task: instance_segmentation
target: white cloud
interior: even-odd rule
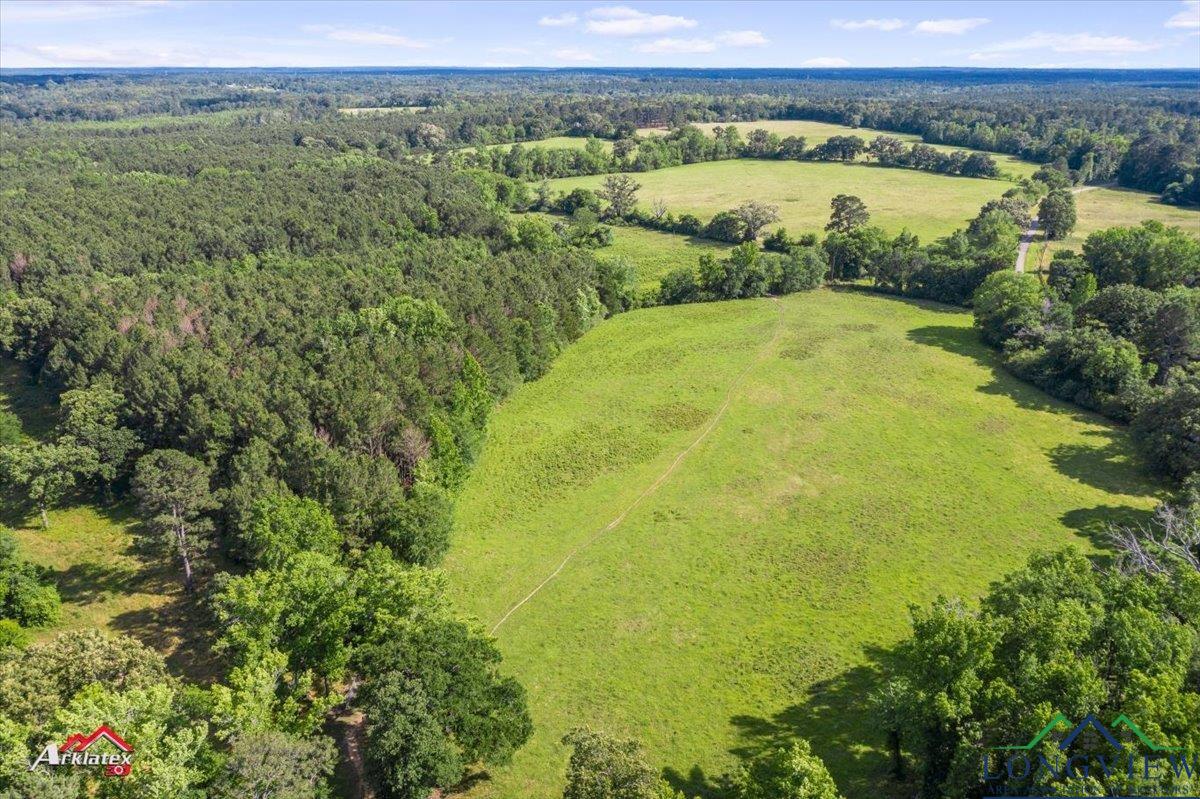
[[[657,34],[682,28],[694,28],[697,24],[696,20],[678,16],[645,13],[626,6],[611,6],[592,9],[587,15],[592,18],[587,22],[586,28],[589,32],[602,35],[619,36],[633,36]]]
[[[320,33],[330,40],[349,43],[368,45],[375,45],[413,49],[427,49],[433,46],[433,42],[415,39],[392,32],[388,29],[366,29],[342,28],[325,25],[304,25],[303,30],[314,33]]]
[[[854,20],[834,19],[830,21],[831,26],[849,31],[864,30],[894,31],[904,27],[908,24],[901,19],[891,18],[884,19],[874,19]]]
[[[989,61],[1002,59],[1008,54],[1033,50],[1043,50],[1059,53],[1123,54],[1151,51],[1160,47],[1158,43],[1146,42],[1123,36],[1103,36],[1086,33],[1065,34],[1041,32],[1035,32],[1027,36],[986,46],[970,55],[969,59],[975,61]]]
[[[955,35],[960,35],[988,23],[990,20],[986,18],[961,18],[959,19],[949,19],[927,20],[919,22],[914,29],[916,33]]]
[[[851,64],[848,60],[838,57],[817,57],[802,61],[801,66],[806,67],[823,68],[846,67]]]
[[[561,61],[580,62],[593,62],[597,60],[596,56],[592,53],[587,51],[575,48],[562,48],[552,52],[553,57]]]
[[[45,2],[8,2],[0,3],[0,20],[7,22],[37,22],[48,21],[59,22],[93,20],[104,18],[127,16],[141,13],[168,5],[167,0],[65,0],[61,2],[47,1]]]
[[[717,44],[713,40],[699,39],[663,38],[637,45],[634,49],[642,53],[705,53],[712,52],[717,49]]]
[[[710,53],[722,47],[759,47],[769,44],[769,40],[759,31],[745,30],[747,31],[728,31],[720,33],[711,39],[703,38],[695,38],[685,39],[666,37],[636,45],[633,49],[638,52],[659,54],[664,53],[686,54],[691,53]]]
[[[544,16],[539,19],[538,24],[545,27],[568,27],[573,25],[579,20],[575,14],[567,12],[557,16]]]
[[[1170,28],[1195,29],[1200,29],[1200,0],[1183,0],[1184,10],[1179,12],[1166,21],[1165,27]]]
[[[34,67],[60,66],[69,67],[83,66],[114,67],[163,66],[198,67],[223,66],[223,55],[214,53],[176,42],[161,42],[154,45],[123,42],[103,45],[49,44],[22,47],[6,48],[4,52],[4,63]]]
[[[527,55],[531,53],[529,49],[521,47],[503,46],[498,47],[493,47],[488,49],[488,53],[507,55]]]
[[[744,30],[742,31],[727,31],[717,35],[715,40],[720,44],[731,47],[755,47],[768,45],[769,41],[761,32],[753,30]]]

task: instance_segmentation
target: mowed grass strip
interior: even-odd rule
[[[871,222],[894,234],[906,227],[926,243],[966,225],[984,203],[1001,196],[1012,185],[1006,181],[948,176],[913,170],[852,164],[739,159],[686,165],[632,175],[642,187],[638,195],[641,207],[648,208],[655,199],[661,199],[673,214],[692,213],[706,221],[716,213],[755,199],[780,206],[781,223],[793,234],[822,231],[830,218],[830,199],[839,194],[852,194],[862,198],[871,214]],[[555,179],[549,182],[555,191],[568,191],[579,186],[595,190],[603,185],[604,175]]]
[[[508,670],[528,688],[537,733],[512,763],[473,789],[472,798],[549,799],[560,794],[567,753],[558,741],[572,725],[587,724],[645,740],[650,757],[690,792],[711,793],[711,779],[737,762],[737,754],[795,735],[810,738],[848,798],[867,799],[889,795],[885,740],[866,710],[866,695],[875,684],[872,660],[906,633],[908,603],[929,603],[938,593],[975,597],[1034,551],[1072,543],[1089,550],[1101,519],[1124,513],[1135,519],[1153,506],[1156,488],[1133,464],[1126,434],[1100,418],[1049,398],[1001,371],[996,356],[980,344],[965,312],[871,295],[826,290],[783,298],[645,309],[608,320],[566,351],[543,379],[521,388],[495,413],[484,452],[458,504],[454,545],[446,565],[463,609],[489,627],[649,486],[701,431],[736,376],[768,345],[716,427],[622,523],[584,548],[496,633]]]
[[[869,142],[877,136],[884,135],[899,139],[907,144],[922,142],[921,135],[868,128],[854,127],[825,122],[805,120],[760,120],[727,123],[709,122],[692,124],[711,135],[712,127],[734,125],[744,139],[755,129],[764,129],[781,137],[794,136],[804,137],[808,148],[822,144],[834,136],[857,136]],[[997,163],[1002,172],[1016,178],[1031,176],[1040,165],[1005,154],[988,152]],[[638,129],[639,136],[664,135],[670,131],[662,127]],[[945,152],[956,150],[978,152],[972,148],[940,144],[929,144],[936,149]]]

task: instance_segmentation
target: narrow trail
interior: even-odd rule
[[[1036,215],[1031,218],[1029,227],[1024,231],[1020,239],[1015,268],[1016,273],[1023,273],[1028,250],[1037,233],[1039,220]],[[1079,187],[1070,189],[1072,195],[1110,186],[1114,184],[1104,184]]]
[[[753,358],[734,379],[727,390],[722,403],[696,438],[681,451],[661,474],[612,520],[591,537],[574,547],[550,574],[526,596],[509,608],[490,630],[492,635],[518,610],[527,603],[560,574],[570,561],[605,535],[618,527],[641,502],[656,491],[675,471],[687,455],[709,435],[724,415],[745,378],[754,367],[758,365],[777,342],[783,330],[783,307],[777,298],[771,297],[778,310],[774,333]]]

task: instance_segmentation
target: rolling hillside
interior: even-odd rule
[[[1003,372],[962,311],[864,294],[823,290],[787,298],[659,308],[628,313],[603,324],[565,352],[544,379],[520,388],[494,416],[485,450],[459,504],[453,548],[447,566],[462,607],[495,631],[508,669],[528,687],[536,729],[533,741],[471,796],[516,799],[557,796],[567,753],[557,742],[572,725],[587,724],[644,739],[652,759],[689,792],[701,792],[741,754],[788,734],[808,737],[850,799],[871,799],[887,792],[884,742],[870,722],[862,699],[873,686],[875,658],[906,632],[907,604],[928,602],[941,592],[973,597],[1036,550],[1071,544],[1090,549],[1102,517],[1136,516],[1152,506],[1155,489],[1134,467],[1124,433],[1098,417],[1051,399]]]

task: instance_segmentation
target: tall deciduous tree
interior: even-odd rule
[[[831,207],[832,211],[829,223],[824,227],[828,231],[843,233],[849,233],[856,228],[866,225],[871,217],[864,202],[857,196],[844,194],[840,194],[831,199]]]
[[[563,744],[572,747],[563,799],[656,799],[662,795],[657,771],[646,761],[638,741],[620,739],[586,728],[577,728],[568,733],[562,740]]]
[[[106,486],[110,486],[122,473],[131,455],[139,445],[137,433],[119,424],[119,413],[122,403],[121,394],[102,385],[89,388],[66,391],[60,397],[63,417],[59,427],[60,442],[89,447],[97,453],[97,466],[95,476]]]
[[[218,779],[214,796],[223,799],[318,799],[328,795],[324,783],[332,773],[337,758],[333,742],[323,736],[301,738],[270,729],[261,732],[239,735],[232,740],[224,774]]]
[[[13,445],[0,450],[0,473],[38,509],[44,528],[49,528],[48,509],[56,504],[77,485],[80,478],[95,473],[98,465],[97,455],[94,449],[67,442],[23,446]]]
[[[809,743],[801,738],[789,746],[769,751],[752,760],[741,772],[736,779],[738,799],[841,799],[836,786],[825,765],[812,751]]]
[[[152,545],[160,551],[178,556],[183,570],[185,590],[190,591],[194,588],[194,570],[199,559],[203,557],[211,546],[212,521],[204,514],[218,506],[211,492],[209,468],[200,461],[176,450],[156,450],[141,458],[137,463],[132,487]]]
[[[1048,239],[1064,239],[1074,227],[1076,223],[1076,204],[1074,194],[1069,190],[1064,188],[1051,191],[1041,200],[1038,213],[1039,221]]]
[[[756,240],[761,230],[768,225],[779,220],[779,207],[756,200],[751,200],[738,206],[733,212],[742,221],[744,241],[752,241]]]
[[[609,202],[609,212],[612,217],[622,218],[628,215],[636,206],[637,192],[642,186],[629,175],[619,174],[613,174],[605,178],[602,189],[598,192],[599,196]]]

